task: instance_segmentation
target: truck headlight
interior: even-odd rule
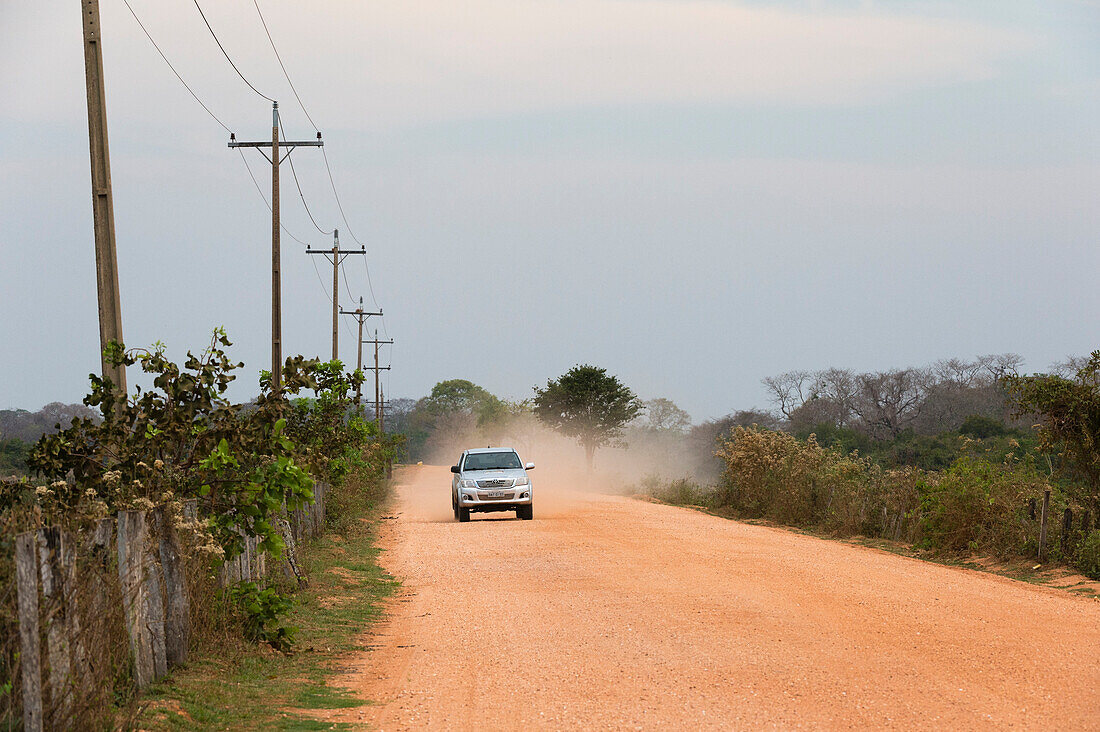
[[[524,476],[519,478],[515,479],[514,486],[524,486],[529,485],[530,482],[528,476]]]
[[[471,479],[464,479],[460,481],[460,487],[467,488],[476,488],[476,481]]]

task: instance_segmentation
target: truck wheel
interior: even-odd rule
[[[457,517],[459,522],[470,522],[470,509],[460,507],[457,511]]]
[[[516,510],[517,518],[521,520],[533,520],[533,504],[529,504],[524,506],[518,506]]]

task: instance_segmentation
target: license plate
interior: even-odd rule
[[[491,499],[498,498],[504,498],[507,494],[502,491],[491,491],[487,493],[487,498]]]

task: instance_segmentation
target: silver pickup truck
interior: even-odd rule
[[[450,468],[453,474],[451,495],[455,519],[460,522],[469,522],[471,512],[515,511],[518,519],[530,521],[533,517],[533,485],[527,473],[535,467],[534,463],[522,463],[516,451],[510,448],[482,448],[463,451],[458,463]]]

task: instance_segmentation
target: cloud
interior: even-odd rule
[[[265,2],[267,20],[304,97],[341,126],[413,123],[606,105],[685,104],[743,102],[824,105],[870,102],[916,88],[975,81],[995,76],[1003,63],[1037,48],[1040,40],[1021,32],[965,21],[898,15],[872,9],[830,12],[744,6],[718,1],[626,0],[441,0],[365,2],[347,0],[304,9],[299,4]],[[187,2],[171,8],[145,0],[134,0],[135,7],[181,71],[215,108],[231,115],[256,101],[233,75]],[[164,114],[149,98],[182,99],[171,86],[176,84],[123,8],[103,8],[110,75],[109,93],[137,115]],[[31,68],[36,56],[51,54],[48,67],[35,66],[40,84],[17,95],[28,106],[59,111],[45,99],[53,82],[40,71],[79,64],[79,23],[48,8],[23,13],[31,32],[11,38],[6,60]],[[284,99],[284,108],[293,103],[250,3],[210,4],[207,13],[226,46],[256,85]],[[61,30],[36,39],[35,27]]]

